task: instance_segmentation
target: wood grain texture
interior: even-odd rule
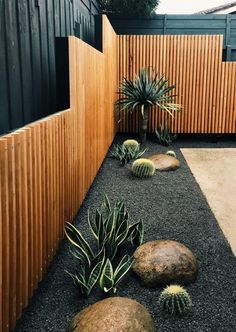
[[[177,85],[175,91],[178,96],[176,102],[182,104],[183,108],[182,112],[175,116],[174,120],[168,119],[166,114],[156,108],[152,109],[150,113],[150,118],[148,131],[153,132],[159,123],[164,123],[168,120],[174,133],[200,133],[204,134],[217,133],[221,134],[232,133],[236,133],[236,83],[235,79],[236,71],[236,62],[222,62],[223,36],[219,35],[170,35],[166,36],[154,35],[122,35],[118,37],[119,41],[118,51],[119,65],[119,81],[124,77],[133,79],[141,68],[155,67],[159,73],[163,74],[169,79],[169,83]],[[122,121],[119,127],[119,132],[138,132],[139,128],[139,119],[138,112],[134,112],[132,116],[123,111],[122,116]]]
[[[65,221],[72,221],[95,177],[114,138],[116,131],[113,106],[118,83],[116,70],[117,38],[107,18],[103,16],[103,49],[102,53],[75,37],[69,37],[70,104],[70,109],[64,111],[38,121],[0,138],[0,332],[6,332],[13,329],[17,318],[19,318],[57,250],[59,242],[63,237]]]

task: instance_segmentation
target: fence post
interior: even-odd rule
[[[164,17],[163,28],[163,35],[166,35],[167,25],[167,16],[165,13]]]
[[[232,45],[226,45],[226,61],[231,61],[232,57]]]
[[[232,48],[230,47],[231,41],[231,15],[229,14],[227,15],[226,16],[226,34],[225,38],[226,54],[226,61],[230,61],[231,59],[231,52]]]

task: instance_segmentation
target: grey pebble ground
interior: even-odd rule
[[[194,304],[192,313],[182,318],[170,317],[160,312],[156,302],[162,289],[150,290],[141,287],[132,273],[121,283],[117,296],[125,296],[135,299],[144,305],[155,318],[156,332],[236,332],[236,260],[213,215],[202,193],[180,151],[180,147],[236,147],[235,140],[220,140],[216,143],[212,143],[206,140],[188,140],[179,139],[170,147],[166,148],[149,141],[146,145],[149,149],[147,155],[155,153],[165,152],[170,149],[174,150],[181,163],[181,168],[174,172],[164,173],[157,173],[152,179],[142,180],[131,177],[129,167],[120,167],[117,161],[107,156],[79,212],[76,223],[84,234],[88,235],[88,227],[86,221],[87,209],[91,208],[93,210],[100,205],[104,192],[108,195],[113,202],[118,198],[124,200],[134,221],[140,218],[145,220],[145,241],[156,239],[173,239],[181,242],[188,246],[198,258],[199,264],[199,272],[197,281],[193,284],[186,287],[191,296]],[[73,287],[70,277],[65,274],[64,270],[74,271],[76,262],[68,252],[68,244],[63,240],[58,252],[39,287],[16,327],[15,332],[44,332],[51,331],[56,332],[65,331],[72,317],[84,307],[104,298],[100,291],[96,291],[87,299],[81,298],[77,290]],[[116,143],[123,138],[117,137]]]

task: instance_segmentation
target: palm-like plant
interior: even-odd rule
[[[140,72],[134,79],[133,81],[126,78],[120,83],[120,89],[119,93],[121,97],[117,100],[116,104],[120,107],[120,111],[126,109],[129,111],[133,111],[136,109],[140,110],[141,119],[140,124],[140,139],[143,144],[146,140],[146,136],[148,123],[148,115],[150,107],[154,106],[158,106],[162,110],[166,112],[173,117],[173,112],[181,110],[181,105],[173,103],[176,95],[170,93],[174,88],[175,90],[175,85],[168,86],[168,81],[164,75],[159,76],[157,72],[153,69],[147,68],[149,69],[143,68]]]

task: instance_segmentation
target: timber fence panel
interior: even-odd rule
[[[6,332],[13,329],[17,320],[20,316],[50,263],[64,234],[64,222],[73,220],[103,161],[116,133],[113,106],[117,89],[117,68],[116,64],[117,46],[117,37],[106,17],[103,17],[103,53],[75,37],[69,37],[70,105],[70,109],[60,112],[24,127],[0,138],[0,332]]]
[[[236,62],[222,62],[223,35],[169,35],[165,36],[155,35],[122,35],[118,37],[119,39],[119,82],[125,77],[131,79],[138,73],[141,68],[155,67],[160,74],[164,74],[169,80],[169,85],[176,84],[175,93],[177,94],[176,103],[183,105],[183,111],[175,115],[173,120],[165,113],[156,108],[152,109],[150,113],[148,132],[153,132],[159,123],[163,124],[167,121],[170,123],[173,133],[199,133],[206,134],[217,133],[221,134],[236,133],[235,113],[236,85],[235,79],[236,71]],[[132,115],[123,110],[121,117],[122,120],[119,126],[119,132],[138,132],[139,128],[139,113],[134,111]]]

